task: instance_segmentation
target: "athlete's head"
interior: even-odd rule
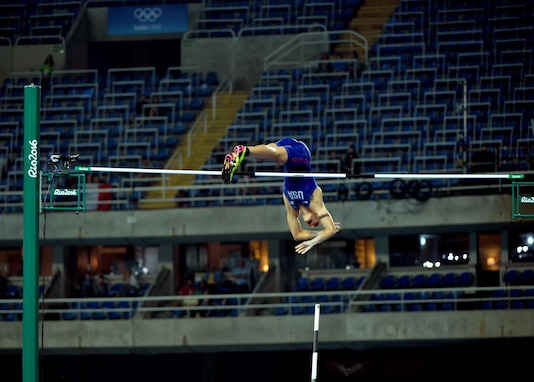
[[[308,208],[304,206],[300,205],[299,208],[302,215],[302,217],[305,223],[309,226],[313,228],[319,226],[320,222],[320,220],[317,214],[313,212]]]

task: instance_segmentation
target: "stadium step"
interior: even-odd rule
[[[357,15],[349,24],[348,28],[362,35],[367,39],[369,50],[374,45],[378,37],[382,32],[385,24],[390,18],[401,2],[398,0],[379,0],[381,1],[365,2],[359,9]],[[341,44],[336,48],[336,52],[344,56],[348,54],[353,48],[353,44]],[[365,59],[365,55],[363,49],[358,50],[359,57],[363,60]]]
[[[187,156],[187,138],[184,138],[176,150],[181,153],[182,169],[200,170],[202,166],[209,158],[212,150],[225,135],[227,127],[232,123],[238,110],[242,108],[245,100],[250,94],[248,91],[235,91],[231,94],[226,93],[220,96],[217,101],[217,111],[215,119],[211,119],[211,100],[206,106],[204,110],[208,117],[207,133],[201,129],[193,139],[191,145],[191,151],[194,155]],[[191,185],[195,179],[195,175],[171,175],[168,182],[171,185],[162,198],[161,191],[153,191],[147,195],[140,207],[144,209],[169,208],[174,208],[174,203],[168,201],[164,202],[157,199],[167,199],[172,198],[176,192],[174,187],[182,185]],[[171,169],[180,169],[178,155],[173,155],[173,159],[167,164],[166,168]]]

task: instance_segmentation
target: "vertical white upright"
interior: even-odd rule
[[[311,382],[317,382],[318,358],[318,353],[317,349],[319,329],[320,308],[320,304],[315,304],[314,325],[313,347],[312,350],[313,351],[312,356],[311,378]]]
[[[464,133],[463,146],[464,144],[463,151],[463,163],[464,173],[466,173],[468,169],[467,160],[468,160],[467,155],[467,149],[468,151],[467,142],[469,141],[467,135],[468,134],[467,123],[467,81],[465,78],[463,81],[463,102],[462,106],[463,110],[463,129]],[[475,129],[473,125],[473,134],[475,134]],[[474,135],[472,139],[476,139]]]

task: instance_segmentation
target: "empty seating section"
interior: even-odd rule
[[[97,70],[57,70],[53,72],[49,89],[42,89],[40,128],[41,134],[41,161],[46,164],[49,155],[55,153],[73,154],[80,153],[79,161],[85,165],[121,167],[162,167],[179,143],[180,138],[204,107],[206,101],[219,81],[216,72],[202,74],[198,67],[169,67],[160,80],[154,67],[112,68],[102,77]],[[9,158],[22,149],[23,141],[24,86],[33,83],[40,84],[40,72],[13,72],[4,82],[0,99],[0,143],[2,141],[0,185],[5,190],[21,190],[20,165]],[[102,180],[121,186],[121,180],[125,175],[102,174]],[[142,108],[137,107],[142,95],[147,97],[147,102]],[[188,113],[192,114],[188,119],[183,117]]]
[[[238,1],[228,1],[210,0],[205,2],[205,6],[196,21],[196,28],[197,32],[208,31],[206,36],[212,37],[229,36],[224,30],[234,34],[251,35],[292,33],[298,33],[308,30],[301,27],[320,25],[327,30],[344,30],[363,2],[362,0],[323,1],[301,0],[294,1],[280,0],[256,1],[252,0]]]
[[[10,281],[6,287],[5,292],[5,297],[0,298],[0,321],[18,322],[22,321],[23,305],[23,284],[22,277],[16,276],[10,278]],[[51,280],[50,277],[45,277],[39,285],[38,289],[39,297],[40,297],[47,293],[50,285]]]
[[[452,5],[416,0],[402,0],[369,51],[367,66],[356,79],[347,72],[320,73],[310,62],[301,67],[272,70],[266,69],[234,123],[256,126],[253,135],[224,139],[223,143],[235,142],[239,137],[243,143],[271,140],[279,136],[273,129],[282,126],[286,136],[298,133],[308,137],[308,127],[313,126],[308,142],[318,163],[326,161],[331,151],[344,152],[349,144],[355,147],[359,157],[354,159],[353,168],[365,173],[384,172],[461,172],[477,151],[484,149],[492,151],[496,159],[493,171],[530,170],[532,166],[526,158],[533,138],[530,124],[534,114],[534,85],[532,79],[534,28],[531,23],[533,13],[524,2],[497,2],[490,7],[473,1]],[[455,181],[435,180],[434,185],[453,185]],[[299,130],[294,125],[279,125],[287,121],[301,125]]]
[[[410,267],[385,267],[378,271],[379,267],[372,270],[356,269],[348,272],[331,270],[312,270],[305,272],[295,281],[294,288],[284,309],[277,310],[274,314],[285,315],[313,314],[313,304],[321,303],[321,313],[366,312],[401,312],[500,309],[534,309],[534,270],[527,264],[517,266],[511,265],[502,270],[502,282],[494,286],[478,287],[474,265],[443,267],[436,269],[430,269]],[[344,293],[352,290],[356,293]],[[341,295],[335,292],[343,292]]]
[[[348,69],[351,65],[350,59],[334,59],[338,71],[324,73],[317,70],[320,60],[274,70],[266,68],[220,142],[227,150],[236,140],[246,144],[275,140],[290,135],[307,141],[314,155],[316,169],[325,169],[331,150],[343,154],[349,146],[354,146],[358,155],[351,165],[354,172],[462,172],[474,153],[484,148],[493,152],[496,159],[494,171],[531,170],[530,152],[534,138],[530,124],[534,117],[533,41],[532,11],[524,1],[495,1],[489,6],[473,1],[450,5],[420,0],[402,0],[370,49],[365,69],[355,77]],[[170,149],[178,143],[175,131],[184,131],[184,125],[193,121],[217,82],[216,73],[203,73],[196,67],[170,67],[160,78],[153,67],[141,68],[115,68],[100,76],[93,71],[55,71],[49,92],[44,95],[42,120],[45,130],[61,129],[60,150],[79,150],[88,163],[104,165],[137,164],[147,159],[161,163]],[[362,1],[231,1],[208,0],[200,15],[196,27],[202,29],[239,31],[256,27],[259,33],[284,33],[290,29],[275,29],[281,25],[324,24],[330,30],[339,29],[355,16]],[[42,82],[38,72],[15,72],[3,83],[0,101],[0,138],[8,148],[20,148],[23,111],[23,84]],[[4,33],[25,33],[23,25],[14,23],[14,17],[29,16],[29,10],[9,2],[0,8]],[[39,15],[39,25],[50,14],[76,14],[77,1],[56,3],[37,3],[34,15]],[[18,182],[18,170],[13,169],[13,174],[0,179],[0,186],[6,188]],[[147,95],[149,103],[139,111],[135,106],[141,94]],[[213,154],[202,168],[215,168],[221,164]],[[80,130],[108,130],[106,137],[97,134],[74,134]],[[53,134],[47,134],[46,152],[58,143]],[[435,180],[435,186],[455,184],[450,180]],[[373,187],[388,189],[386,182],[375,182]],[[255,168],[266,169],[260,163],[248,163]],[[156,107],[158,116],[146,115]],[[86,6],[96,6],[99,0],[93,0]],[[206,181],[199,175],[198,183]]]
[[[347,274],[333,272],[329,275],[303,275],[295,281],[294,292],[299,293],[288,298],[288,308],[278,309],[273,313],[276,315],[283,315],[290,314],[294,315],[307,314],[314,314],[314,304],[321,303],[321,314],[327,314],[342,313],[346,312],[352,295],[344,293],[340,294],[334,292],[347,292],[361,290],[361,288],[367,278],[367,272],[362,271],[351,272]]]
[[[450,269],[445,268],[438,270],[395,270],[391,268],[377,280],[376,292],[369,295],[369,301],[374,303],[361,306],[363,312],[417,311],[427,311],[461,309],[479,309],[480,305],[476,299],[470,299],[469,288],[476,285],[474,268]]]
[[[93,297],[83,296],[79,299],[60,311],[60,319],[65,321],[80,320],[120,320],[133,318],[136,315],[140,302],[131,298],[148,296],[152,283],[150,282],[143,282],[139,290],[128,289],[124,292],[123,290],[124,286],[122,282],[114,282],[110,287],[108,292]]]
[[[302,270],[290,291],[258,299],[240,293],[236,294],[224,285],[216,292],[204,296],[210,303],[200,304],[197,296],[188,304],[183,300],[194,296],[169,296],[168,302],[159,295],[157,301],[149,298],[158,285],[155,279],[145,279],[141,281],[141,289],[127,289],[119,277],[110,282],[110,288],[93,296],[81,295],[74,299],[60,299],[58,303],[51,303],[49,313],[62,320],[127,320],[135,316],[141,319],[154,318],[196,318],[199,311],[201,317],[234,317],[240,315],[257,315],[259,310],[264,315],[312,315],[316,304],[320,304],[321,314],[404,312],[419,312],[475,310],[534,309],[534,270],[531,263],[511,263],[501,268],[501,282],[493,286],[479,286],[474,265],[448,266],[431,269],[416,267],[395,267],[378,265],[372,268]],[[22,321],[22,303],[23,292],[21,281],[9,285],[6,295],[0,302],[0,321]],[[51,284],[46,283],[39,286],[39,292],[45,295]]]
[[[526,264],[511,264],[501,270],[501,281],[502,287],[488,292],[488,299],[481,304],[481,309],[534,309],[534,270]]]
[[[5,0],[0,7],[0,19],[1,23],[0,32],[0,40],[4,39],[8,40],[10,45],[45,44],[57,44],[64,43],[68,33],[73,25],[76,18],[83,8],[84,0],[51,0],[53,1]]]

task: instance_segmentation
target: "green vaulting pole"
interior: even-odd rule
[[[40,162],[39,141],[40,107],[41,88],[32,84],[25,86],[24,93],[24,146],[23,150],[24,162],[23,206],[23,319],[22,363],[23,382],[38,382],[39,371],[38,358],[39,339],[38,332],[38,308],[39,254],[39,206]]]

